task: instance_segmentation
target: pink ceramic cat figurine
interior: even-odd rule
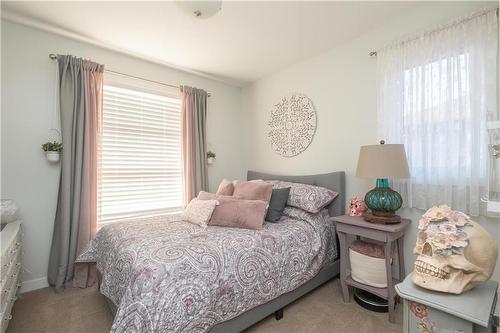
[[[356,196],[355,196],[351,198],[350,203],[350,207],[349,216],[362,216],[363,214],[367,209],[365,202],[361,199]]]

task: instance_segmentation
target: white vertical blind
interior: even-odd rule
[[[103,117],[102,140],[100,145],[99,178],[99,223],[103,224],[136,217],[160,215],[178,210],[182,207],[181,133],[180,99],[123,88],[105,84],[103,98]]]

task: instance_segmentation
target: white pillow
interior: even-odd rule
[[[200,200],[194,197],[187,206],[184,211],[181,217],[182,220],[195,224],[205,228],[209,221],[216,206],[220,204],[218,200]]]

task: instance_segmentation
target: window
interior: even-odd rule
[[[468,177],[472,175],[474,153],[471,145],[463,145],[463,151],[459,162],[460,168],[450,168],[450,160],[432,157],[431,151],[436,151],[435,146],[447,147],[449,138],[460,138],[470,143],[473,131],[470,127],[476,125],[471,119],[472,115],[470,98],[469,65],[470,57],[464,53],[456,56],[446,57],[441,59],[421,64],[405,70],[403,85],[404,93],[403,116],[405,133],[406,137],[417,134],[422,140],[410,140],[406,141],[408,151],[412,151],[412,178],[417,183],[425,183],[426,173],[432,167],[433,178],[428,180],[429,184],[436,185],[449,181],[455,184],[459,183],[462,176]],[[481,180],[487,178],[487,170],[483,168],[479,170]],[[425,164],[427,158],[432,158],[434,163]],[[424,142],[428,143],[429,147],[421,148]]]
[[[180,99],[109,85],[104,85],[103,108],[102,137],[100,148],[98,218],[100,225],[130,218],[159,215],[179,210],[182,205],[181,133]]]
[[[389,143],[404,143],[412,179],[394,181],[393,187],[402,194],[404,203],[409,207],[425,209],[437,204],[446,204],[457,210],[473,215],[482,214],[481,199],[488,194],[490,186],[490,158],[487,122],[498,120],[496,72],[498,21],[495,11],[488,9],[430,32],[421,34],[416,38],[387,47],[377,53],[378,115],[378,137]]]

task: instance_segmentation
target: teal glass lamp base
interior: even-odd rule
[[[396,216],[395,212],[400,208],[401,208],[403,200],[400,194],[389,187],[388,179],[382,178],[376,180],[376,187],[368,192],[365,196],[365,203],[368,208],[371,209],[373,215],[383,217],[394,217]]]

